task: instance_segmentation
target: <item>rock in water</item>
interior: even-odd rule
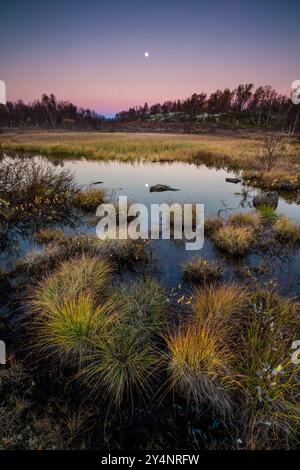
[[[156,184],[158,185],[151,186],[149,190],[151,192],[155,192],[172,191],[176,191],[181,190],[177,188],[173,188],[169,186],[161,184]]]
[[[226,177],[226,182],[228,182],[236,184],[241,182],[242,180],[238,178],[232,178],[228,177],[227,179]]]
[[[298,186],[298,182],[284,181],[283,181],[280,186],[280,189],[284,190],[293,191],[297,190]]]
[[[279,197],[277,192],[275,191],[270,191],[272,192],[261,193],[255,196],[253,200],[253,206],[258,208],[262,206],[270,206],[276,209],[278,205],[278,201]]]

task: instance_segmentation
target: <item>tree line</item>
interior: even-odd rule
[[[92,110],[80,108],[68,101],[58,101],[54,95],[43,94],[40,100],[36,100],[27,104],[20,100],[14,102],[8,101],[6,105],[0,105],[0,127],[26,127],[49,128],[88,129],[100,130],[106,121],[115,122],[124,122],[148,120],[187,120],[204,122],[234,127],[241,125],[257,127],[268,127],[281,129],[285,132],[292,133],[300,130],[300,105],[293,104],[290,97],[277,93],[270,85],[260,86],[255,89],[253,84],[240,84],[233,90],[226,88],[222,90],[217,90],[209,95],[203,92],[199,93],[194,93],[186,99],[182,100],[167,101],[149,106],[146,102],[144,106],[130,108],[116,114],[115,119],[108,119]]]
[[[106,118],[89,109],[80,108],[68,101],[58,101],[53,94],[43,94],[40,100],[36,100],[31,103],[26,104],[21,100],[14,102],[9,101],[4,105],[0,105],[0,127],[27,127],[50,128],[66,128],[99,129]]]
[[[149,106],[146,102],[144,106],[130,108],[117,114],[116,119],[120,121],[128,121],[150,119],[154,117],[159,117],[163,118],[168,116],[171,119],[183,119],[209,121],[232,126],[242,124],[257,127],[281,127],[285,131],[292,133],[300,129],[300,105],[294,105],[289,97],[277,93],[270,85],[260,86],[255,89],[253,84],[240,84],[233,90],[226,88],[223,90],[217,90],[209,95],[203,92],[199,94],[195,93],[184,100],[167,101],[163,103],[159,103]]]

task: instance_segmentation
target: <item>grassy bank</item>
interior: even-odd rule
[[[0,150],[14,152],[25,152],[65,158],[78,158],[83,157],[96,160],[145,161],[162,162],[183,161],[194,163],[202,163],[219,167],[223,166],[236,170],[245,170],[245,180],[254,185],[266,188],[279,189],[298,189],[300,185],[300,143],[297,137],[284,137],[284,150],[280,151],[273,167],[265,171],[263,160],[265,142],[264,136],[259,134],[238,135],[198,135],[111,133],[47,131],[12,131],[0,133]]]

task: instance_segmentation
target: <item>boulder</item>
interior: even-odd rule
[[[158,185],[151,186],[149,189],[150,192],[155,192],[172,191],[179,191],[179,189],[177,188],[173,188],[169,186],[161,184],[156,184]]]
[[[241,182],[242,180],[239,178],[232,178],[228,177],[227,179],[226,177],[226,182],[228,182],[236,184]]]
[[[270,191],[272,192],[267,192],[258,194],[254,197],[253,202],[253,206],[257,208],[261,207],[262,206],[270,206],[276,209],[278,205],[278,201],[279,197],[277,192],[275,191]]]

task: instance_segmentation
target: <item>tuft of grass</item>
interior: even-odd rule
[[[113,290],[111,284],[113,269],[107,261],[84,256],[62,263],[59,269],[43,280],[33,292],[30,305],[34,313],[32,324],[34,344],[42,357],[54,356],[64,364],[70,363],[77,371],[76,375],[93,393],[101,390],[109,405],[118,407],[126,397],[132,401],[134,392],[146,395],[150,392],[149,381],[160,363],[160,358],[157,352],[156,342],[165,324],[166,295],[160,284],[148,278],[134,282],[123,284]]]
[[[205,218],[204,225],[204,231],[205,235],[212,236],[216,231],[222,227],[223,227],[224,223],[223,219],[220,217],[211,217],[213,216]]]
[[[263,205],[259,207],[258,210],[263,220],[269,222],[273,223],[274,222],[277,220],[278,216],[275,209],[270,205]]]
[[[95,189],[82,190],[77,193],[74,201],[74,205],[80,209],[85,212],[91,212],[96,211],[97,207],[104,202],[106,194],[105,190],[97,188],[93,188]]]
[[[282,447],[286,448],[296,439],[299,428],[300,407],[299,402],[299,388],[298,383],[300,370],[300,366],[292,363],[289,348],[281,339],[277,329],[273,330],[263,322],[261,314],[253,318],[245,334],[244,351],[240,358],[239,365],[245,397],[244,405],[246,410],[245,437],[246,449],[278,449]]]
[[[80,373],[80,377],[94,393],[102,391],[111,406],[119,407],[122,401],[126,398],[132,402],[134,391],[146,397],[151,392],[150,379],[160,366],[162,358],[158,353],[156,342],[166,323],[165,315],[166,303],[166,297],[164,291],[158,282],[148,278],[131,283],[124,283],[111,294],[109,302],[115,313],[114,321],[110,328],[105,335],[99,336],[95,339],[94,348],[92,352],[86,359],[87,364]]]
[[[210,405],[215,413],[219,413],[228,417],[232,417],[232,405],[231,394],[235,381],[235,374],[231,366],[233,357],[225,342],[224,334],[217,321],[209,322],[204,322],[195,325],[192,321],[186,325],[180,324],[175,332],[164,337],[168,348],[168,367],[171,378],[171,387],[180,392],[188,401],[192,400],[197,406]]]
[[[277,221],[274,226],[274,230],[277,238],[280,242],[287,243],[292,243],[290,244],[299,243],[300,241],[300,226],[290,219],[288,217],[282,216]]]
[[[121,404],[126,398],[133,402],[134,391],[144,397],[150,394],[150,379],[159,366],[160,361],[155,349],[151,343],[145,343],[137,330],[117,323],[113,329],[95,340],[92,353],[85,358],[85,365],[79,373],[79,377],[94,394],[102,393],[109,405],[109,408],[114,407],[119,408]]]
[[[256,212],[254,213],[246,213],[240,212],[238,213],[232,214],[229,218],[229,222],[231,225],[238,226],[252,227],[253,229],[257,229],[261,223],[261,219],[260,214]]]
[[[281,342],[285,342],[289,346],[291,343],[292,339],[296,339],[300,332],[300,305],[293,299],[283,297],[272,289],[258,288],[252,293],[250,298],[253,312],[260,312],[264,319],[264,324],[272,330],[277,330],[280,334]]]
[[[235,256],[241,256],[247,254],[250,250],[253,245],[254,241],[254,232],[253,228],[249,227],[242,227],[231,225],[227,225],[217,230],[213,236],[213,241],[216,247],[220,250],[230,255]]]
[[[226,283],[221,285],[212,285],[206,286],[196,292],[193,301],[193,311],[196,322],[211,321],[209,320],[216,321],[221,325],[224,330],[228,328],[228,332],[232,333],[238,323],[242,323],[246,307],[249,301],[249,292],[245,287],[235,283]]]
[[[134,269],[137,265],[146,263],[149,261],[150,257],[146,250],[146,242],[140,239],[136,240],[131,239],[121,240],[106,240],[100,241],[101,245],[100,251],[104,257],[105,256],[111,259],[120,269],[125,268]]]
[[[194,257],[184,263],[183,268],[183,273],[184,279],[191,282],[196,284],[203,283],[219,279],[222,275],[222,269],[217,261],[211,261],[206,259],[202,257]]]
[[[113,315],[108,304],[97,306],[91,294],[79,293],[76,297],[66,298],[61,303],[54,299],[48,299],[47,305],[44,300],[35,300],[35,308],[38,307],[39,314],[35,316],[34,325],[34,344],[43,356],[55,355],[63,362],[78,366],[78,361],[89,353],[92,347],[94,336],[104,334],[108,324],[112,321]]]
[[[166,323],[165,314],[166,305],[167,305],[165,292],[161,285],[156,281],[150,278],[146,278],[130,283],[122,283],[119,288],[115,289],[110,297],[111,302],[113,303],[122,323],[140,331],[140,336],[148,340],[159,334]]]
[[[83,293],[91,295],[96,300],[105,298],[112,282],[114,268],[108,261],[90,257],[83,255],[83,256],[63,262],[56,271],[41,281],[37,287],[33,290],[31,304],[34,310],[39,314],[43,312],[51,315],[51,310],[53,306],[57,307],[67,301],[76,299]]]
[[[158,282],[149,278],[134,282],[121,284],[110,296],[109,304],[113,306],[115,314],[115,319],[109,331],[96,339],[93,352],[87,359],[87,364],[79,375],[94,393],[99,390],[103,391],[110,405],[118,407],[126,397],[133,401],[133,391],[146,396],[151,392],[149,382],[151,377],[157,370],[161,362],[156,346],[156,341],[166,323],[165,315],[166,303],[166,296],[164,290]]]

